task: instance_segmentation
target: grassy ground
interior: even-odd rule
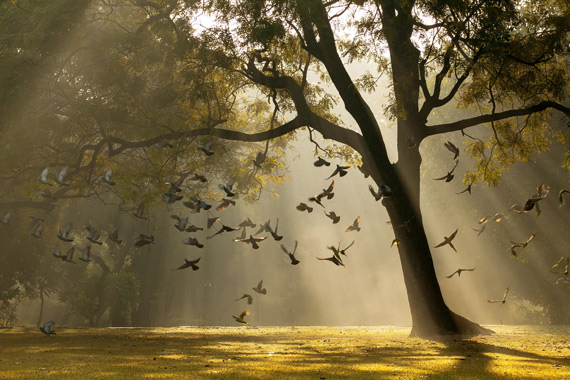
[[[457,379],[570,379],[570,327],[514,327],[492,326],[497,335],[467,339],[449,339],[441,342],[408,338],[409,329],[392,327],[234,327],[210,328],[193,327],[142,329],[70,329],[56,326],[57,336],[45,336],[36,329],[22,328],[0,329],[0,379],[138,379],[153,378],[188,379]]]

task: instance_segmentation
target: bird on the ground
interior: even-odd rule
[[[11,217],[11,212],[5,212],[0,220],[2,224],[7,225],[9,224],[9,221]]]
[[[81,260],[88,263],[89,262],[91,261],[90,256],[91,245],[89,245],[85,247],[82,252],[82,257],[78,258]]]
[[[71,242],[75,239],[73,239],[69,237],[70,231],[73,225],[72,223],[69,223],[59,227],[58,235],[56,236],[61,240],[67,242]]]
[[[197,148],[198,150],[203,152],[206,156],[211,156],[215,153],[211,150],[211,148],[214,143],[214,141],[208,141],[204,146],[200,146]]]
[[[558,198],[560,203],[560,207],[562,207],[564,205],[565,201],[563,195],[565,193],[570,193],[570,191],[569,191],[565,189],[561,189],[558,194]]]
[[[461,194],[467,192],[470,194],[471,194],[472,186],[472,184],[468,184],[466,188],[462,191],[455,193],[457,194]]]
[[[220,220],[220,217],[210,217],[212,218],[208,218],[207,223],[207,229],[210,229],[213,225],[216,222]]]
[[[339,222],[340,220],[340,216],[336,215],[337,214],[333,211],[332,211],[328,213],[325,211],[324,210],[325,215],[331,219],[333,224],[335,224]]]
[[[234,239],[234,241],[235,241],[252,244],[252,248],[254,249],[258,249],[259,247],[258,243],[268,238],[266,237],[253,237],[251,234],[248,239],[242,238]]]
[[[393,191],[391,189],[388,185],[382,184],[379,187],[378,191],[375,191],[371,184],[370,186],[369,184],[369,190],[373,196],[376,201],[377,201],[383,198],[387,198],[391,196]]]
[[[260,294],[264,294],[263,295],[267,294],[267,290],[264,288],[263,287],[263,280],[261,280],[256,287],[252,288],[254,291]]]
[[[219,188],[225,192],[228,197],[233,197],[236,195],[233,191],[233,186],[235,182],[235,178],[233,178],[225,184],[221,184],[220,183]]]
[[[230,199],[224,198],[222,198],[222,202],[216,207],[216,210],[220,211],[224,211],[225,210],[231,205],[235,206],[236,205],[236,201]]]
[[[108,235],[109,240],[110,240],[117,244],[121,244],[122,242],[122,241],[118,236],[118,229],[115,229],[112,233]]]
[[[150,244],[155,244],[153,235],[139,234],[137,240],[134,245],[136,246],[134,247],[141,247]]]
[[[60,186],[69,186],[70,184],[71,183],[65,182],[65,177],[67,174],[68,170],[68,166],[65,166],[59,170],[56,175],[55,180]]]
[[[88,225],[84,228],[89,232],[89,234],[86,239],[93,243],[100,245],[102,245],[102,242],[98,240],[100,238],[101,234],[101,228],[97,228],[90,225]]]
[[[445,182],[450,182],[454,177],[453,173],[458,164],[458,160],[456,160],[455,165],[452,169],[451,171],[450,171],[445,175],[441,177],[433,179],[436,180],[445,180]]]
[[[518,257],[519,253],[514,249],[519,248],[521,249],[521,252],[526,248],[529,243],[536,235],[536,233],[533,233],[525,242],[521,243],[519,243],[511,241],[511,245],[512,244],[510,248],[511,253],[515,258]]]
[[[458,231],[458,229],[457,229],[448,237],[444,236],[444,240],[433,248],[441,247],[448,244],[456,253],[457,251],[452,242],[452,241],[455,237]]]
[[[460,268],[458,269],[450,275],[445,277],[449,278],[453,277],[456,273],[460,278],[462,272],[467,271],[473,271],[477,268]]]
[[[552,273],[563,274],[564,276],[568,276],[569,270],[570,261],[570,257],[561,257],[558,261],[558,262],[553,265],[550,270]],[[563,270],[558,270],[554,271],[553,269],[556,269],[560,267],[565,260],[565,265]]]
[[[254,166],[260,169],[262,169],[261,164],[265,161],[266,157],[266,156],[264,153],[260,152],[258,152],[255,159],[253,161]]]
[[[452,142],[448,141],[444,144],[447,149],[454,154],[454,155],[453,159],[457,159],[457,156],[458,158],[460,152],[459,150]]]
[[[98,177],[98,181],[102,181],[110,185],[110,186],[114,186],[116,183],[117,182],[113,181],[111,177],[113,172],[112,170],[108,170],[105,174],[105,175]]]
[[[247,217],[246,220],[245,220],[239,224],[239,227],[252,227],[252,228],[256,226],[256,224],[251,221],[249,217]]]
[[[36,238],[41,238],[42,236],[42,232],[44,228],[43,223],[42,225],[41,223],[37,225],[34,230],[31,234]]]
[[[334,196],[334,191],[333,193],[335,182],[334,184],[334,180],[333,180],[327,189],[323,189],[321,193],[317,195],[318,200],[319,199],[326,198],[329,200],[333,198]]]
[[[50,335],[57,335],[56,332],[51,329],[52,327],[55,323],[54,321],[44,322],[43,326],[39,327],[39,330],[43,333],[49,336]]]
[[[353,224],[346,229],[345,232],[350,232],[355,231],[359,232],[361,229],[361,227],[359,225],[360,221],[360,217],[359,216],[354,220]]]
[[[235,300],[236,301],[238,301],[245,298],[247,299],[247,303],[250,304],[252,304],[253,300],[253,298],[250,294],[244,293],[243,296]]]
[[[345,266],[341,259],[334,255],[332,256],[327,258],[323,258],[317,257],[318,260],[325,260],[333,262],[335,265],[340,266]]]
[[[183,242],[184,244],[198,247],[199,248],[203,248],[204,246],[203,244],[199,243],[199,242],[196,238],[190,237],[188,237],[183,240]]]
[[[234,231],[239,230],[239,227],[232,227],[222,224],[222,227],[218,231],[211,235],[206,238],[209,239],[210,239],[217,235],[221,234],[225,232],[230,232]]]
[[[510,289],[511,288],[507,286],[505,291],[504,294],[503,298],[499,300],[488,300],[489,303],[498,303],[505,304],[507,295],[509,293]]]
[[[296,206],[296,209],[302,212],[303,211],[308,211],[306,212],[311,213],[313,210],[313,208],[302,202],[300,204]]]
[[[336,168],[332,174],[328,177],[325,179],[329,179],[333,177],[338,174],[341,177],[345,176],[347,173],[347,169],[351,168],[348,166],[341,166],[337,164],[336,167]]]
[[[164,138],[158,142],[154,144],[156,147],[161,148],[166,148],[164,147],[172,148],[174,147],[169,141],[168,139]]]
[[[326,167],[330,166],[330,162],[327,161],[320,157],[318,157],[316,161],[312,164],[317,167],[328,166]]]
[[[188,223],[189,218],[187,217],[182,217],[178,215],[171,215],[171,218],[177,220],[177,222],[174,226],[176,229],[182,232],[184,232]]]
[[[187,180],[192,181],[199,181],[203,183],[207,182],[207,178],[202,175],[195,173],[193,174],[195,175]]]
[[[140,202],[139,206],[137,207],[137,211],[134,213],[132,213],[132,216],[136,217],[138,219],[142,220],[146,220],[147,218],[148,217],[144,216],[144,202]]]
[[[288,251],[283,244],[280,245],[281,249],[289,256],[292,265],[296,265],[299,264],[300,261],[295,258],[295,256],[294,256],[298,245],[298,241],[296,239],[295,242],[294,250],[291,252]]]
[[[185,258],[184,257],[185,262],[184,264],[177,268],[177,270],[184,269],[190,267],[192,267],[193,271],[195,271],[199,269],[199,268],[196,264],[200,261],[201,257],[197,258],[199,259],[192,260],[188,260]]]
[[[245,310],[247,311],[242,312],[239,316],[232,315],[233,318],[239,323],[241,323],[245,325],[248,325],[248,321],[247,323],[244,318],[249,315],[249,311]]]
[[[48,178],[49,172],[49,166],[45,168],[44,168],[41,173],[39,179],[40,183],[52,186],[53,184],[49,182]]]

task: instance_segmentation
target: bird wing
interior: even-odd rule
[[[434,180],[444,180],[448,178],[449,177],[449,173],[444,176],[439,178],[434,178]]]
[[[460,271],[458,270],[456,270],[456,271],[451,274],[451,275],[445,277],[447,278],[451,278],[452,277]]]
[[[535,237],[536,233],[533,233],[525,243],[522,243],[526,245],[527,244]]]
[[[296,251],[298,245],[298,241],[296,240],[295,239],[295,244],[293,252],[290,254],[294,255]]]
[[[343,249],[343,251],[345,251],[349,249],[355,242],[354,240],[350,245]]]
[[[287,250],[283,244],[280,245],[280,246],[283,251],[288,255],[289,255],[289,251]]]
[[[449,236],[448,240],[449,238],[449,241],[453,240],[455,237],[458,231],[458,229],[457,229]]]

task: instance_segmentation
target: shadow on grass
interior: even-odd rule
[[[559,379],[570,378],[570,361],[568,357],[537,353],[530,350],[505,347],[509,339],[491,343],[493,338],[481,338],[438,342],[397,336],[375,336],[368,333],[342,335],[342,333],[312,332],[308,329],[275,332],[270,327],[257,330],[238,329],[230,333],[196,329],[187,332],[149,333],[139,329],[129,330],[94,329],[61,331],[57,337],[48,337],[26,329],[20,334],[0,334],[0,378],[32,378],[55,377],[59,379],[110,378],[141,378],[148,377],[171,378],[257,379],[450,379]]]

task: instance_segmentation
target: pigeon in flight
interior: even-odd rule
[[[263,287],[263,280],[261,280],[256,287],[252,288],[254,291],[260,294],[266,295],[267,294],[267,290],[264,288]]]
[[[233,186],[235,182],[235,178],[233,178],[224,185],[222,184],[219,185],[219,188],[225,192],[228,197],[232,197],[236,195],[233,191]]]
[[[211,156],[215,153],[212,151],[211,152],[211,148],[214,143],[214,141],[209,141],[209,142],[204,145],[205,146],[200,146],[197,148],[198,150],[203,152],[206,156]]]
[[[264,153],[260,152],[258,152],[255,159],[253,161],[254,166],[260,169],[262,169],[261,164],[265,161],[266,157]]]
[[[313,163],[315,167],[330,166],[330,162],[327,161],[320,157],[318,157],[316,161]]]
[[[340,249],[340,242],[338,246],[338,247],[335,248],[334,246],[328,246],[327,248],[333,251],[334,255],[338,257],[340,260],[340,254],[346,256],[346,251],[351,247],[354,245],[355,241],[353,241],[353,242],[343,249]]]
[[[87,263],[91,261],[90,256],[91,245],[89,245],[85,247],[82,252],[82,257],[80,258],[79,259]]]
[[[326,178],[327,180],[333,177],[338,174],[341,177],[345,176],[347,173],[347,169],[351,168],[348,166],[341,166],[337,164],[336,167],[335,171],[327,178]]]
[[[53,256],[60,259],[64,261],[66,261],[66,260],[68,256],[73,257],[73,253],[75,249],[74,247],[71,247],[68,251],[66,255],[62,255],[59,249],[60,248],[56,248],[56,252],[52,254],[54,255]]]
[[[236,301],[238,301],[245,298],[247,299],[247,303],[250,304],[252,304],[253,300],[253,298],[250,294],[244,293],[243,296],[235,300]]]
[[[59,231],[57,237],[61,240],[67,242],[71,242],[75,239],[70,238],[69,235],[71,229],[73,225],[72,223],[69,223],[59,227]]]
[[[239,323],[241,323],[245,325],[248,325],[244,318],[249,315],[249,311],[245,310],[247,311],[242,312],[239,316],[232,315],[233,318]]]
[[[325,207],[322,203],[320,198],[318,198],[318,196],[316,197],[311,197],[308,199],[310,202],[314,202],[318,204],[322,207],[324,208]]]
[[[333,193],[335,182],[334,184],[334,179],[327,189],[323,189],[322,193],[321,193],[318,195],[317,196],[318,199],[326,198],[329,200],[333,198],[334,196],[334,191]]]
[[[138,219],[143,220],[147,220],[147,218],[148,217],[144,216],[144,202],[141,202],[137,208],[137,212],[131,214]]]
[[[252,228],[256,226],[256,224],[255,224],[251,221],[249,217],[238,225],[240,226],[238,227],[252,227]]]
[[[332,256],[327,258],[321,258],[317,257],[318,260],[325,260],[333,262],[335,265],[340,266],[345,266],[341,259],[335,255]]]
[[[42,233],[44,226],[42,224],[38,224],[35,228],[36,229],[32,232],[32,236],[34,236],[36,238],[40,238],[42,237]]]
[[[507,286],[505,291],[504,294],[503,298],[499,300],[488,300],[489,303],[498,303],[505,304],[506,300],[506,298],[510,290],[510,287]]]
[[[515,249],[517,248],[521,248],[521,253],[528,244],[536,235],[536,233],[533,233],[526,241],[522,243],[518,243],[511,241],[511,245],[512,244],[510,248],[511,253],[515,258],[518,257],[519,254],[517,253]]]
[[[565,276],[568,276],[569,270],[570,261],[570,257],[561,257],[556,264],[553,265],[550,271],[553,273],[562,274]],[[560,267],[565,260],[565,263],[564,270],[558,270],[554,271],[553,269],[556,269]]]
[[[44,222],[44,219],[42,218],[37,217],[33,216],[30,216],[30,217],[32,220],[29,225],[28,228],[34,228],[40,222]]]
[[[295,242],[294,250],[291,252],[288,251],[283,244],[280,245],[281,249],[289,256],[292,265],[296,265],[299,264],[300,261],[295,258],[295,256],[294,256],[298,245],[298,241],[296,239]]]
[[[100,238],[101,234],[101,228],[97,228],[90,225],[89,225],[85,227],[85,228],[89,233],[86,239],[95,244],[102,245],[102,242],[98,240]]]
[[[457,156],[458,158],[460,152],[459,150],[452,142],[448,141],[444,144],[447,149],[454,154],[454,155],[453,159],[457,159]]]
[[[221,234],[224,232],[230,232],[234,231],[239,230],[239,228],[227,226],[227,225],[222,224],[222,228],[213,234],[207,237],[207,239],[210,239],[217,235]]]
[[[337,214],[333,211],[327,214],[326,210],[325,213],[324,211],[325,215],[331,219],[333,224],[335,224],[339,222],[340,220],[340,216],[336,215]]]
[[[75,247],[73,247],[69,249],[65,256],[62,256],[62,259],[66,262],[75,264],[74,260],[73,262],[73,257],[75,249]]]
[[[49,336],[50,335],[57,335],[56,332],[51,329],[51,328],[55,323],[54,321],[50,321],[45,323],[44,323],[42,327],[39,328],[41,332]]]
[[[164,138],[155,144],[156,147],[161,148],[166,148],[164,147],[172,148],[174,147],[169,141],[168,139]]]
[[[350,232],[355,231],[359,232],[361,229],[359,226],[360,221],[360,217],[358,216],[353,223],[353,224],[346,229],[345,232]]]
[[[8,225],[12,214],[10,213],[12,212],[5,212],[2,217],[1,219],[1,223],[5,225]]]
[[[220,211],[224,211],[225,210],[231,205],[235,206],[236,205],[236,201],[230,199],[224,198],[222,198],[222,202],[216,207],[216,210]]]
[[[377,201],[383,198],[387,198],[391,196],[392,194],[392,190],[388,185],[382,184],[381,184],[377,192],[374,189],[370,184],[369,186],[369,190],[375,199]]]
[[[234,239],[234,241],[235,241],[252,244],[252,248],[254,249],[258,249],[259,247],[258,243],[268,238],[266,237],[254,237],[251,235],[246,239],[242,238]]]
[[[466,188],[465,189],[461,191],[456,193],[457,194],[462,194],[466,192],[469,192],[467,193],[471,194],[472,186],[472,184],[468,184]]]
[[[203,229],[203,228],[195,226],[196,225],[191,224],[187,227],[186,228],[186,232],[193,232],[202,231]]]
[[[213,225],[216,222],[220,220],[220,217],[211,217],[213,218],[208,218],[207,225],[207,229],[210,229]]]
[[[117,244],[121,244],[122,242],[123,241],[119,239],[118,234],[118,229],[116,229],[110,234],[109,235],[109,240],[110,240]]]
[[[194,260],[190,260],[184,259],[185,263],[179,267],[178,266],[177,270],[184,269],[190,267],[192,267],[193,271],[195,271],[199,269],[200,268],[196,265],[200,260],[200,258]]]
[[[55,178],[56,183],[57,183],[61,186],[68,186],[71,185],[67,182],[65,182],[65,177],[67,174],[68,170],[68,166],[65,166],[58,171]]]
[[[452,241],[455,237],[458,231],[458,229],[457,229],[448,237],[444,236],[444,241],[435,246],[434,248],[441,247],[447,244],[456,252],[458,252],[452,243]]]
[[[58,249],[60,248],[56,248],[56,252],[53,253],[53,256],[59,259],[65,260],[64,259],[64,257],[62,255],[60,250]]]
[[[48,181],[49,170],[49,166],[45,168],[44,168],[41,173],[39,179],[40,183],[52,186],[54,185]]]
[[[453,173],[458,164],[458,160],[456,160],[455,165],[452,169],[451,171],[450,171],[445,175],[441,177],[433,179],[436,180],[445,180],[445,182],[450,182],[454,177]]]
[[[139,234],[138,238],[134,245],[136,246],[134,247],[141,247],[150,244],[155,244],[154,241],[154,236],[152,235]]]
[[[192,237],[188,237],[183,240],[183,243],[187,245],[195,246],[199,248],[203,248],[204,246],[203,244],[199,243],[197,239]]]
[[[563,189],[559,191],[558,196],[560,204],[560,208],[561,207],[564,205],[565,201],[563,195],[565,193],[570,193],[570,191]]]
[[[112,170],[108,170],[105,174],[104,176],[101,176],[97,179],[104,182],[110,185],[111,186],[113,186],[117,183],[111,179],[112,174],[113,172]]]
[[[177,220],[177,223],[174,225],[176,229],[182,232],[184,232],[188,223],[189,218],[187,217],[183,217],[176,215],[171,215],[171,218]]]
[[[459,278],[460,277],[462,272],[467,271],[473,271],[477,268],[460,268],[458,269],[450,275],[448,276],[446,276],[446,278],[450,278],[457,274]]]
[[[189,178],[189,181],[199,181],[203,183],[207,182],[207,178],[201,175],[195,173],[193,177]]]
[[[303,211],[308,211],[306,212],[311,213],[313,210],[313,208],[302,202],[300,204],[296,206],[296,209],[302,212]]]

